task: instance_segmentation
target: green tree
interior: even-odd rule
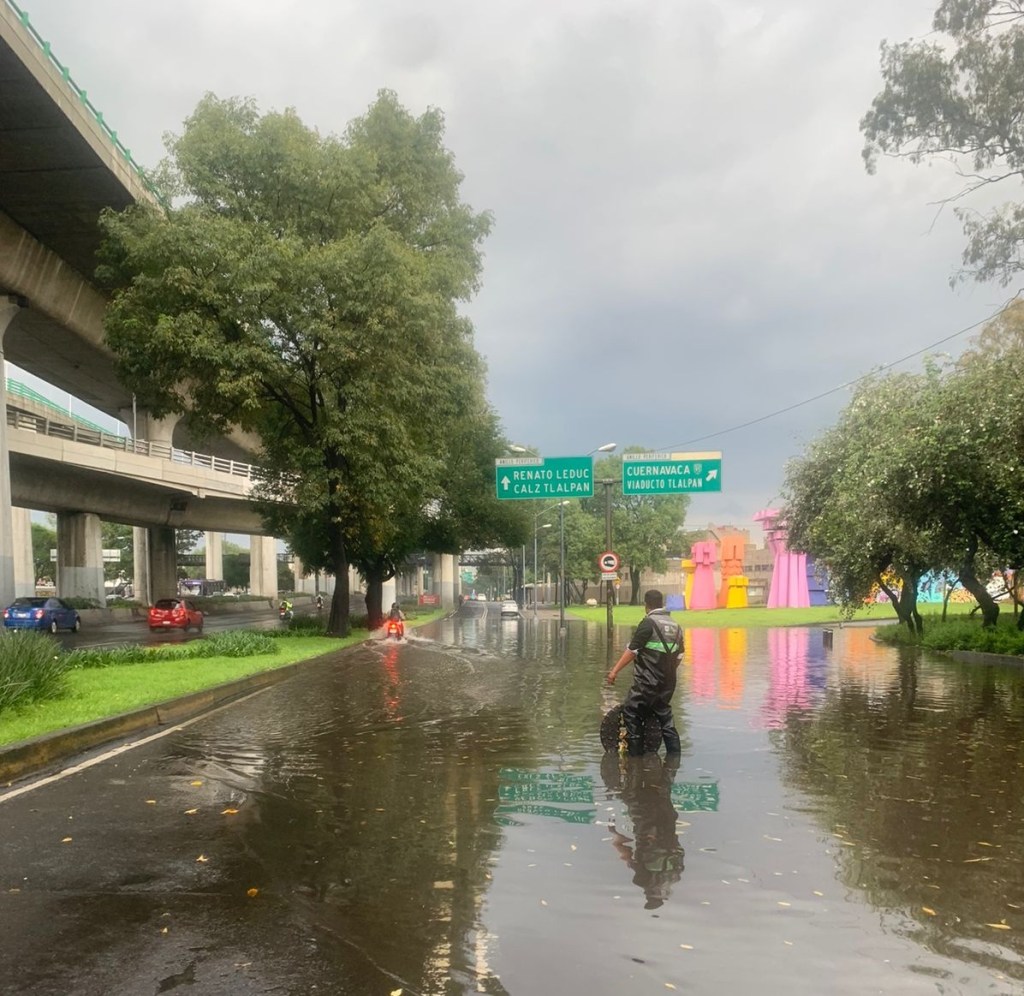
[[[597,559],[603,548],[603,521],[584,508],[582,502],[572,502],[564,508],[566,602],[585,601],[588,585],[599,578]],[[559,536],[555,535],[551,540],[557,544]]]
[[[102,218],[106,239],[101,276],[114,291],[106,328],[126,383],[153,414],[186,413],[198,431],[221,432],[236,424],[257,434],[265,476],[257,493],[267,526],[297,544],[309,520],[319,520],[324,566],[338,578],[328,626],[330,633],[348,633],[350,548],[364,550],[378,539],[366,530],[430,497],[444,471],[442,432],[459,410],[460,391],[480,371],[469,324],[456,307],[476,291],[481,262],[479,245],[490,227],[489,215],[475,213],[459,199],[461,176],[443,142],[443,118],[435,109],[415,119],[386,90],[341,137],[319,135],[290,111],[259,116],[252,102],[205,97],[170,146],[165,172],[180,205],[161,213],[140,205]]]
[[[55,577],[56,566],[51,559],[51,550],[56,549],[57,543],[56,529],[51,526],[35,522],[31,522],[31,528],[33,555],[33,562],[36,579],[48,579],[52,581]]]
[[[923,522],[907,509],[907,492],[915,487],[912,476],[920,462],[917,451],[920,444],[919,416],[926,393],[936,386],[927,376],[902,374],[868,379],[861,383],[837,424],[809,446],[806,453],[787,467],[783,515],[789,530],[790,546],[805,551],[828,570],[831,595],[836,602],[851,609],[864,601],[876,584],[886,592],[900,620],[915,631],[922,626],[916,603],[919,580],[935,562],[934,544]]]
[[[951,201],[993,184],[1020,181],[1024,170],[1024,8],[1018,0],[942,0],[933,18],[933,32],[927,40],[882,45],[881,64],[883,86],[860,124],[865,137],[864,156],[868,171],[874,171],[879,155],[907,158],[913,163],[952,160],[962,181],[961,189],[951,193]],[[1024,204],[1014,201],[982,215],[963,206],[955,209],[967,235],[963,276],[1009,283],[1024,266]]]
[[[944,369],[931,361],[924,373],[881,376],[862,382],[836,426],[825,433],[787,470],[785,514],[792,544],[808,552],[829,569],[834,598],[853,606],[877,583],[889,593],[901,621],[919,630],[921,623],[915,606],[918,581],[925,571],[953,572],[978,602],[986,625],[995,625],[1000,608],[985,588],[995,568],[1018,567],[1024,560],[1024,543],[1019,526],[1024,519],[1024,498],[1019,487],[1024,449],[1024,354],[1013,346],[1003,324],[986,329],[979,342],[955,367]],[[1001,353],[991,344],[1001,336],[1010,345]],[[896,587],[886,581],[889,572],[901,579]]]
[[[623,495],[622,490],[622,456],[610,456],[597,461],[595,468],[595,479],[615,481],[609,490],[612,500],[612,529],[613,545],[630,577],[632,594],[631,604],[640,604],[640,579],[644,569],[662,573],[666,568],[666,557],[680,555],[688,551],[682,529],[689,503],[689,495]],[[599,540],[600,548],[593,551],[594,562],[602,549],[605,538],[604,522],[605,510],[603,492],[588,501],[587,508],[591,515],[600,522]],[[624,452],[648,452],[644,447],[630,446]]]
[[[106,581],[115,581],[122,578],[130,578],[134,568],[133,554],[134,548],[133,526],[103,520],[101,526],[102,546],[104,550],[120,550],[120,559],[116,561],[103,561],[104,577]]]
[[[203,531],[199,530],[175,529],[175,541],[176,551],[179,555],[192,552],[203,535]]]

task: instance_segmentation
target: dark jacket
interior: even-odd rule
[[[668,700],[674,692],[678,665],[683,648],[683,632],[681,627],[670,615],[667,609],[661,608],[652,611],[640,622],[629,644],[629,649],[635,651],[633,689],[645,697]]]

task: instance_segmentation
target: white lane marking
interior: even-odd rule
[[[268,691],[274,685],[268,685],[213,709],[204,712],[192,718],[139,740],[130,741],[83,762],[19,787],[0,795],[0,804],[47,785],[54,783],[126,752],[150,743],[183,729],[201,720],[209,717],[263,692]]]

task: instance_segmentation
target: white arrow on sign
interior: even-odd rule
[[[717,479],[718,475],[718,469],[710,469],[705,479],[709,481]]]
[[[502,478],[501,482],[504,488],[507,492],[510,482],[510,480],[507,475]]]

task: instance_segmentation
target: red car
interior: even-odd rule
[[[174,628],[180,628],[186,632],[191,628],[202,631],[204,622],[203,614],[192,601],[182,598],[165,598],[157,601],[148,611],[148,624],[151,631]]]

